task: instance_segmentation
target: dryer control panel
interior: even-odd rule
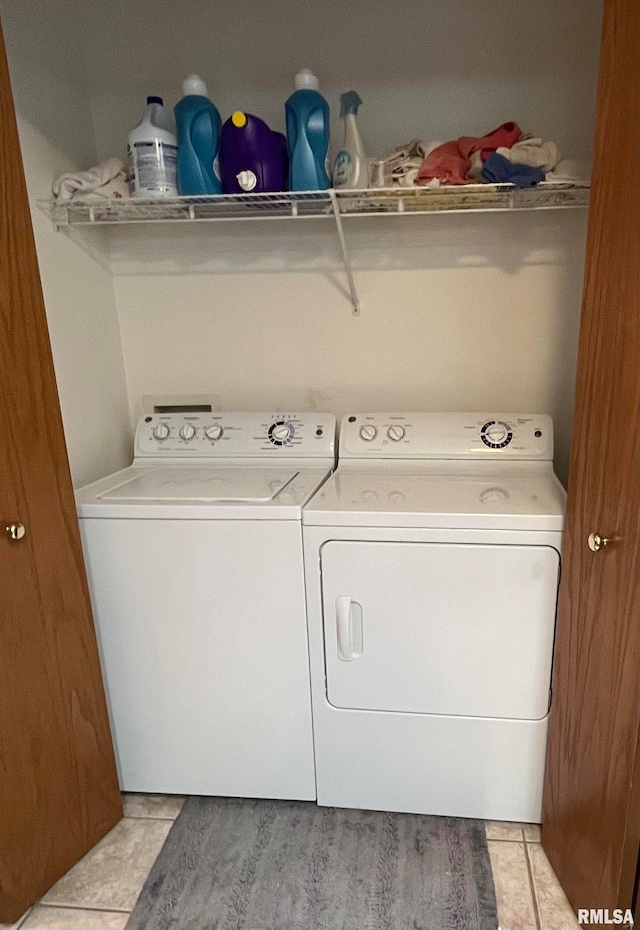
[[[460,413],[417,413],[402,413],[351,414],[344,417],[341,424],[339,447],[339,459],[497,459],[550,461],[553,457],[553,424],[550,416],[531,414]]]
[[[135,459],[164,457],[217,459],[224,458],[243,458],[276,459],[289,457],[334,459],[336,420],[331,414],[275,412],[268,413],[230,413],[208,412],[180,413],[156,413],[143,416],[138,422],[135,441]]]

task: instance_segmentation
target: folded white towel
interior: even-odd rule
[[[394,184],[405,187],[413,186],[425,157],[443,143],[440,142],[414,139],[408,143],[398,146],[382,156],[385,163],[385,184]]]
[[[563,157],[552,171],[546,173],[546,180],[561,183],[579,182],[583,183],[589,180],[590,174],[590,166],[586,163]]]
[[[499,147],[496,152],[503,156],[513,163],[539,168],[546,172],[553,170],[561,159],[561,154],[556,143],[552,141],[544,141],[539,138],[526,138],[514,144],[511,148]]]
[[[53,194],[57,203],[64,203],[73,200],[82,200],[86,202],[98,202],[107,199],[117,199],[128,198],[130,194],[125,168],[121,160],[116,158],[109,158],[101,164],[86,171],[82,171],[66,173],[55,180],[52,185]]]

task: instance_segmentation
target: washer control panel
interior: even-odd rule
[[[274,458],[289,456],[334,459],[336,422],[334,415],[311,413],[226,413],[208,412],[204,413],[158,413],[145,415],[138,422],[135,441],[135,458],[168,457],[217,459],[226,457],[237,458],[247,457]]]
[[[551,460],[553,456],[553,422],[547,415],[523,414],[444,413],[440,414],[423,413],[364,414],[346,415],[341,422],[339,445],[339,459],[351,458],[471,459]]]

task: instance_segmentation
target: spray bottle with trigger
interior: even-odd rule
[[[336,156],[333,173],[333,181],[335,189],[364,189],[368,187],[368,165],[357,122],[357,113],[362,101],[357,93],[353,90],[340,95],[341,107],[340,115],[344,122],[345,129],[343,146]]]

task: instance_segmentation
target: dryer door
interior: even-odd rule
[[[526,546],[344,541],[329,541],[321,552],[327,697],[335,707],[387,711],[525,719],[541,719],[548,710],[560,554],[549,546]]]

